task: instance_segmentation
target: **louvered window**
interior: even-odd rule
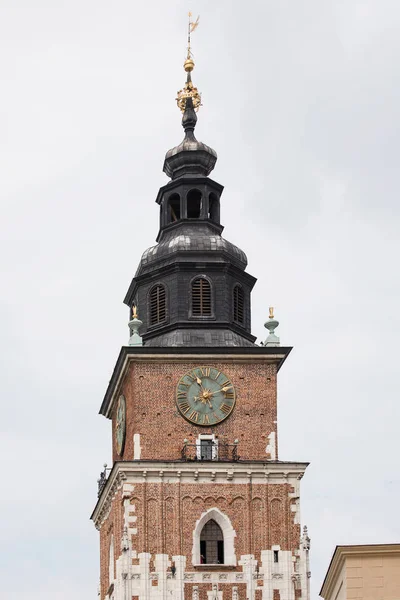
[[[208,280],[202,278],[198,278],[193,281],[192,286],[192,312],[193,316],[211,316],[211,286]]]
[[[233,311],[234,321],[239,322],[237,323],[244,324],[244,296],[243,289],[238,285],[234,287],[233,294]]]
[[[166,293],[165,288],[162,284],[157,284],[151,289],[150,294],[150,325],[154,325],[163,322],[166,318]]]

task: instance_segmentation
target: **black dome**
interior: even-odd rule
[[[160,242],[149,248],[143,253],[136,275],[143,273],[165,264],[177,262],[179,254],[179,261],[195,261],[198,254],[200,260],[208,262],[219,262],[223,257],[231,263],[244,270],[247,265],[247,258],[245,253],[235,245],[222,237],[219,232],[210,223],[187,223],[182,222],[174,228],[164,231]]]
[[[192,99],[188,99],[182,121],[182,125],[185,131],[185,137],[181,143],[167,152],[164,163],[163,170],[171,179],[175,179],[186,176],[208,176],[214,168],[217,160],[217,153],[210,147],[196,139],[194,135],[194,129],[197,121],[197,117],[193,107]]]

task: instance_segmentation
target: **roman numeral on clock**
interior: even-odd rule
[[[234,400],[234,392],[232,391],[227,391],[225,394],[225,398],[229,400]]]
[[[199,413],[197,411],[193,411],[189,416],[188,414],[188,418],[193,421],[198,422],[199,417]]]
[[[232,406],[224,403],[218,408],[222,411],[226,416],[231,410]]]
[[[203,423],[203,425],[210,424],[209,418],[208,414],[204,414],[203,417],[202,425]]]
[[[203,376],[208,377],[210,377],[211,369],[208,367],[203,367],[205,368],[200,368],[200,370]]]
[[[185,414],[187,414],[191,409],[190,405],[185,401],[183,402],[179,402],[179,407],[181,411]]]
[[[177,395],[178,401],[187,399],[187,392],[185,391],[179,391],[178,389]]]

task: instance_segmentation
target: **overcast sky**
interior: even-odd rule
[[[164,153],[182,140],[180,114],[173,99],[183,83],[187,9],[202,18],[192,42],[196,65],[193,78],[204,97],[196,131],[198,138],[216,149],[219,159],[212,177],[225,186],[221,207],[224,236],[244,249],[249,259],[248,271],[259,279],[253,291],[253,333],[262,341],[269,305],[275,305],[282,344],[295,346],[279,377],[279,442],[281,459],[311,461],[302,483],[302,523],[308,525],[311,539],[312,599],[316,599],[335,544],[400,542],[400,519],[398,336],[399,332],[399,209],[400,3],[396,0],[222,0],[164,1],[112,0],[2,0],[0,4],[0,97],[1,275],[1,443],[2,469],[0,567],[2,597],[12,600],[85,600],[98,597],[98,534],[89,518],[96,500],[96,479],[104,461],[110,462],[110,422],[97,414],[120,348],[128,339],[128,311],[122,302],[143,251],[154,242],[158,229],[157,190],[168,181],[162,171]]]

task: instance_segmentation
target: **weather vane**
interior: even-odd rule
[[[192,14],[189,10],[188,17],[189,17],[188,24],[188,44],[187,59],[190,59],[193,55],[191,49],[191,33],[193,33],[198,26],[200,17],[198,16],[195,22],[191,21]]]
[[[199,15],[195,21],[191,21],[192,13],[188,12],[188,38],[187,57],[184,63],[184,68],[187,74],[187,80],[183,90],[178,91],[176,100],[179,108],[184,113],[186,106],[186,101],[190,98],[192,99],[193,109],[197,111],[201,105],[201,95],[193,84],[191,78],[191,73],[193,70],[195,65],[193,59],[193,54],[191,48],[191,34],[195,31],[199,24]]]

